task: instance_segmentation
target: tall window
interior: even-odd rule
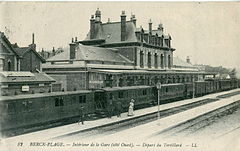
[[[160,45],[162,48],[163,44],[163,40],[160,36]]]
[[[155,53],[154,58],[154,64],[155,68],[158,68],[158,57],[157,53]]]
[[[169,54],[168,59],[168,68],[171,68],[171,56]]]
[[[164,68],[164,57],[162,53],[160,58],[161,62],[160,60],[161,63],[161,68]]]
[[[148,67],[151,68],[151,54],[152,53],[148,52]]]
[[[7,64],[7,68],[8,66],[7,70],[10,71],[11,71],[11,61],[9,60]]]
[[[143,60],[144,54],[142,50],[140,53],[140,67],[143,68],[144,67],[144,63]]]

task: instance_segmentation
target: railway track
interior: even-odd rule
[[[240,109],[240,100],[236,102],[229,105],[225,107],[223,107],[211,112],[186,122],[178,125],[167,130],[157,134],[159,137],[164,138],[181,137],[185,138],[186,137],[191,137],[206,127],[214,123],[222,118],[222,117],[230,115]],[[226,135],[227,133],[225,135],[225,133],[219,136],[220,137]],[[239,129],[240,127],[236,128]],[[226,97],[227,96],[223,97],[226,98]]]

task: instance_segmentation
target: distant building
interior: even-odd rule
[[[187,57],[186,61],[184,61],[181,59],[177,57],[173,57],[173,65],[172,69],[176,71],[180,71],[185,72],[194,71],[198,72],[199,71],[198,67],[195,66],[191,64],[190,59],[191,58]]]
[[[20,71],[41,72],[39,71],[42,71],[42,63],[46,62],[45,61],[45,59],[39,55],[36,51],[36,44],[34,42],[34,33],[32,39],[32,44],[31,44],[27,47],[19,47],[16,43],[12,45],[15,50],[20,57],[21,57],[20,62]]]
[[[45,59],[47,59],[60,53],[64,51],[63,48],[58,48],[56,51],[54,47],[53,47],[52,51],[46,51],[43,49],[39,52],[38,53]]]
[[[49,76],[41,72],[41,64],[46,61],[35,51],[36,47],[34,43],[34,37],[33,39],[33,43],[27,47],[20,47],[16,44],[11,44],[9,40],[6,37],[3,32],[0,32],[0,90],[0,95],[16,95],[20,94],[39,93],[52,92],[51,83],[56,81]]]

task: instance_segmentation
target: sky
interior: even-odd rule
[[[0,2],[0,31],[3,31],[8,36],[11,43],[18,43],[19,46],[27,46],[31,43],[32,33],[35,33],[35,42],[37,46],[37,50],[52,50],[52,47],[65,47],[69,45],[72,37],[78,37],[78,40],[84,40],[89,29],[90,23],[90,16],[95,13],[98,7],[102,13],[102,22],[106,22],[109,17],[111,21],[120,21],[120,14],[124,9],[129,21],[131,14],[135,14],[137,19],[137,26],[140,27],[142,25],[144,29],[148,29],[148,23],[151,18],[155,30],[160,22],[163,24],[165,34],[170,34],[172,38],[172,45],[176,50],[173,55],[184,60],[189,56],[193,64],[206,64],[214,66],[221,66],[233,68],[240,68],[240,2],[164,2]]]

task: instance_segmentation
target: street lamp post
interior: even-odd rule
[[[193,79],[193,93],[192,97],[195,98],[195,83]]]
[[[158,98],[158,112],[157,117],[158,115],[158,119],[160,119],[160,95],[161,83],[157,83],[157,88],[158,96],[157,94]]]

